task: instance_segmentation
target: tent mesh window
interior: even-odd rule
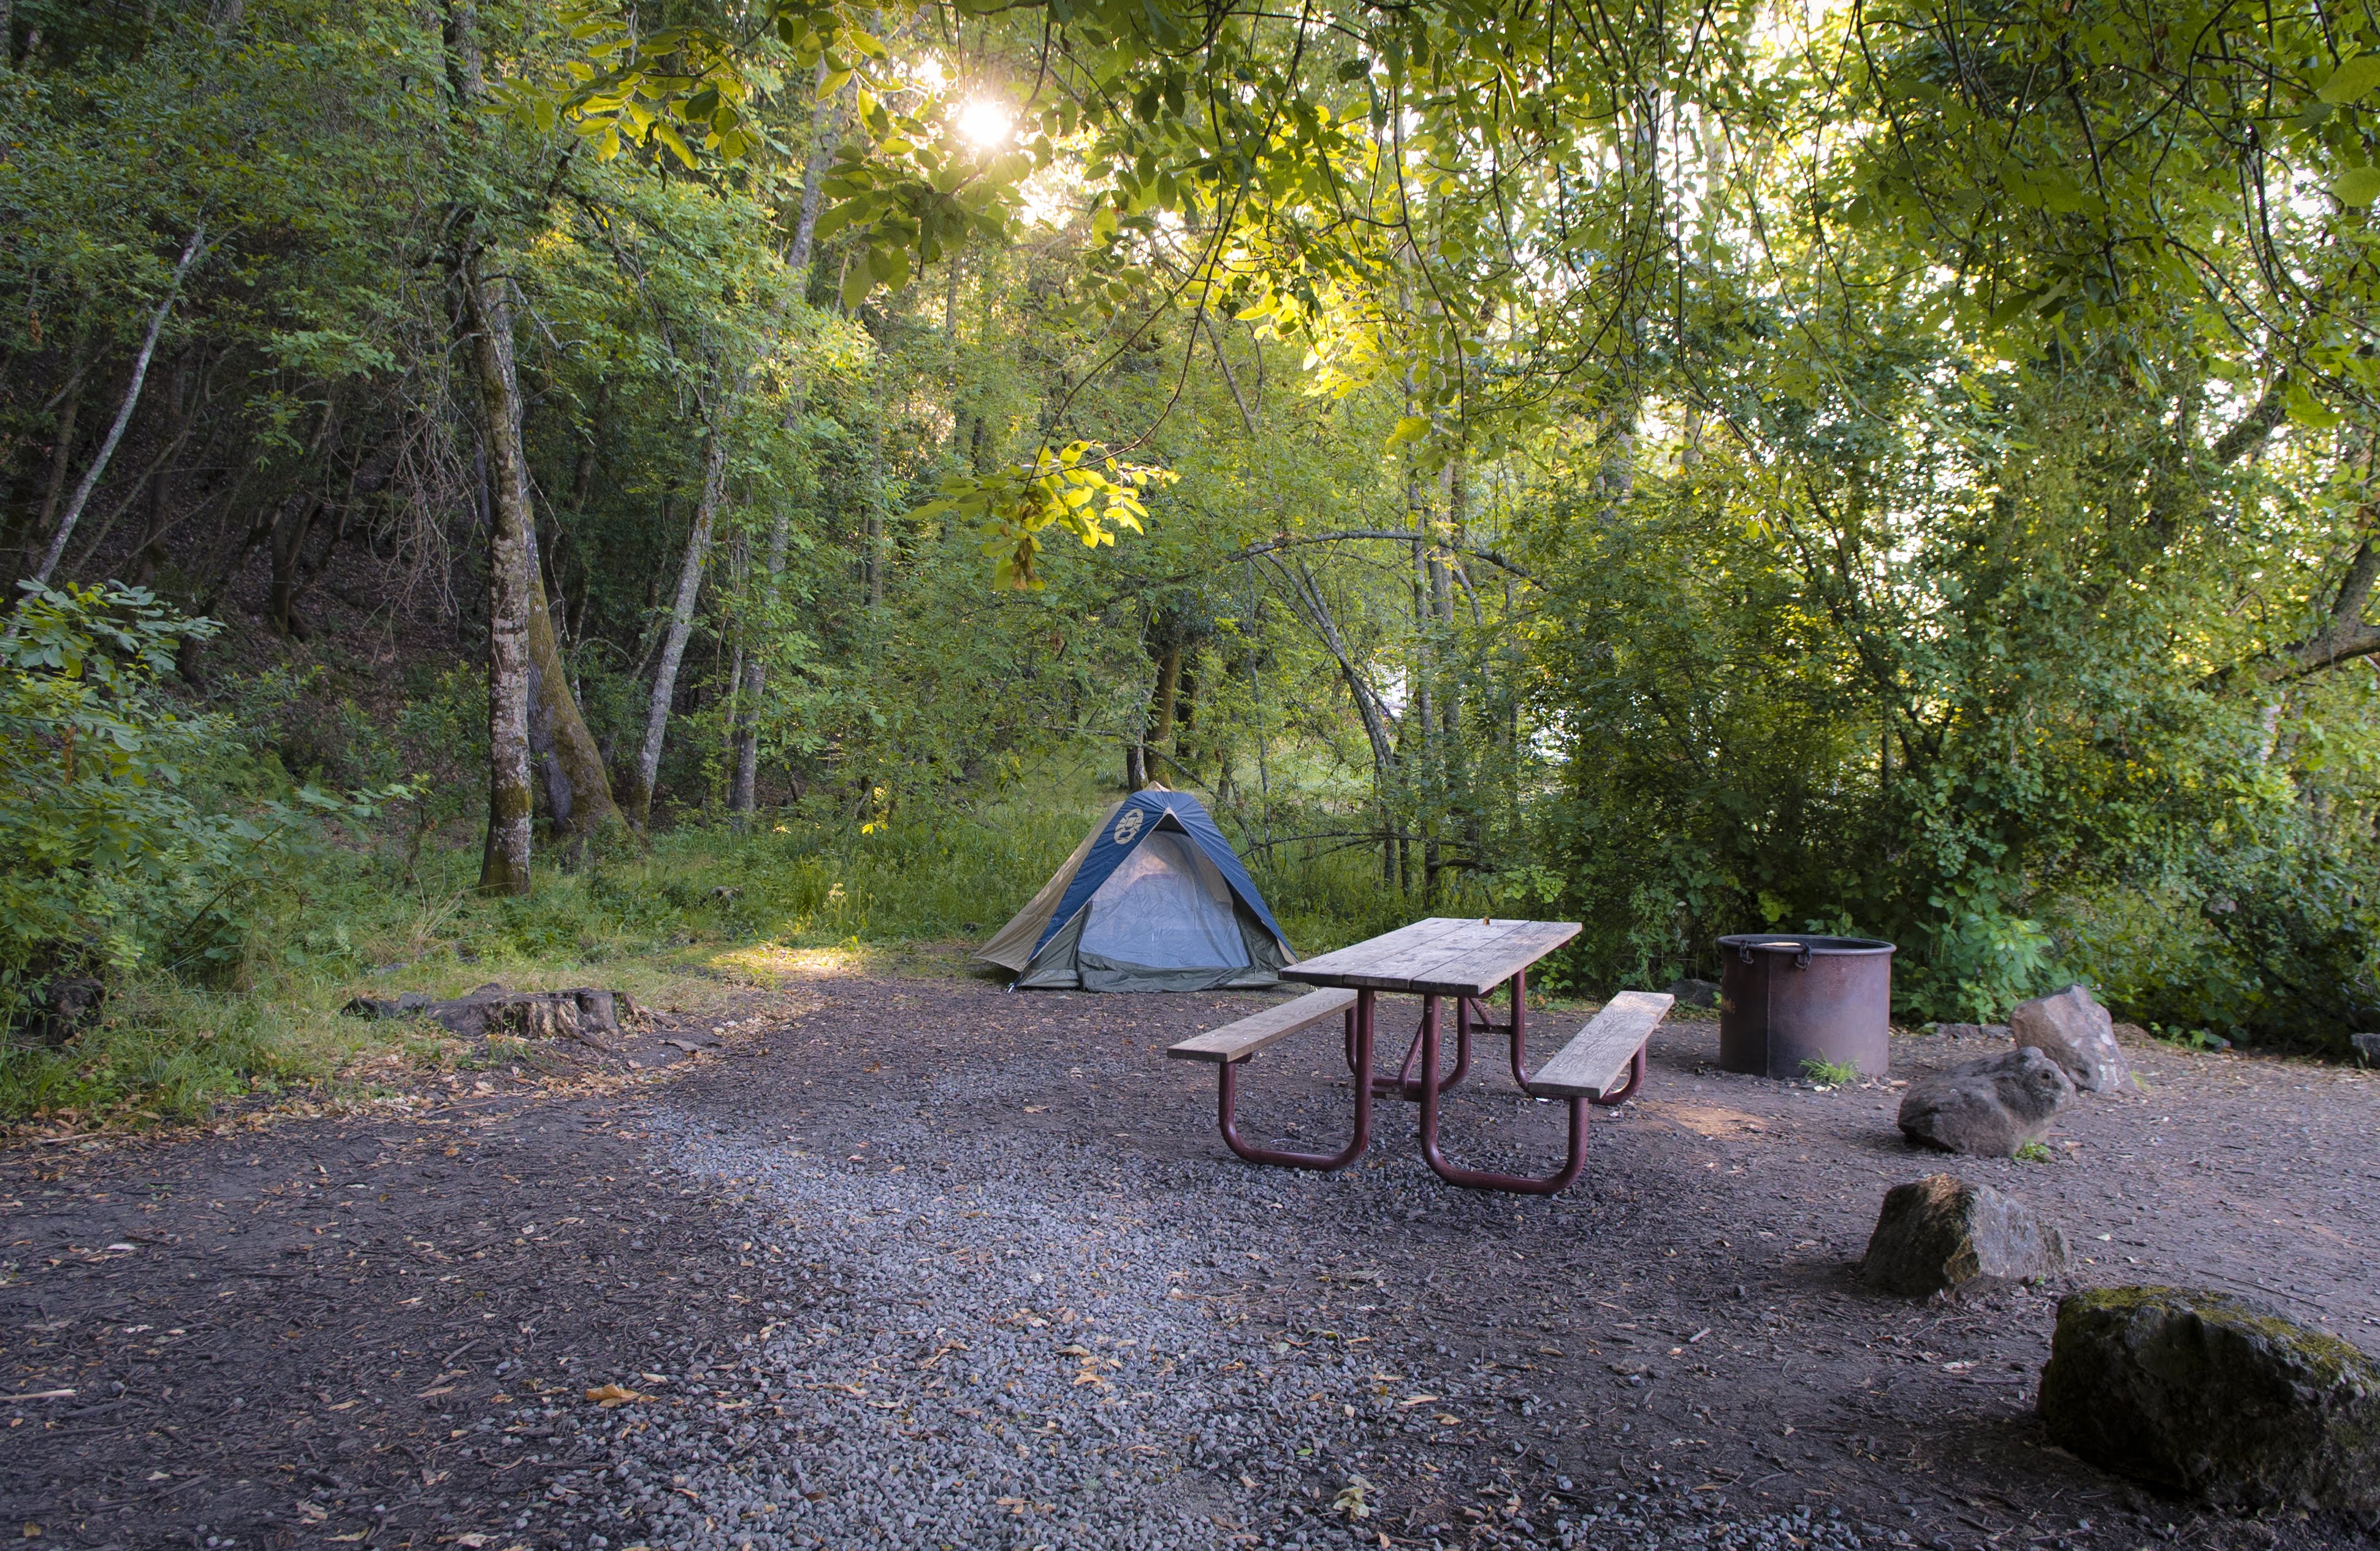
[[[1169,827],[1148,836],[1093,894],[1077,951],[1116,963],[1166,970],[1246,965],[1250,960],[1235,918],[1232,896],[1218,867],[1192,846],[1186,835]]]

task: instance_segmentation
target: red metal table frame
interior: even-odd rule
[[[1439,1098],[1468,1074],[1474,1029],[1509,1036],[1512,1072],[1524,1093],[1531,1091],[1525,1046],[1527,968],[1577,935],[1579,924],[1500,919],[1431,918],[1282,970],[1284,980],[1355,989],[1358,998],[1346,1015],[1344,1043],[1354,1098],[1354,1135],[1338,1154],[1307,1154],[1256,1146],[1239,1136],[1234,1119],[1238,1062],[1224,1062],[1219,1075],[1219,1124],[1227,1146],[1248,1162],[1323,1170],[1341,1169],[1360,1159],[1370,1145],[1371,1101],[1378,1096],[1419,1104],[1418,1137],[1426,1161],[1439,1176],[1461,1187],[1536,1194],[1554,1194],[1574,1181],[1584,1165],[1588,1105],[1617,1106],[1633,1094],[1644,1077],[1644,1056],[1637,1052],[1625,1084],[1602,1096],[1562,1096],[1570,1108],[1566,1162],[1551,1176],[1522,1176],[1463,1168],[1445,1157],[1439,1142]],[[1420,995],[1424,1000],[1420,1024],[1395,1077],[1373,1072],[1376,998],[1380,991]],[[1455,1001],[1455,1065],[1440,1077],[1442,1000]],[[1506,1023],[1491,1020],[1487,1003],[1500,987],[1509,993]]]

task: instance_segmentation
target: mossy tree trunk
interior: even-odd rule
[[[480,889],[487,893],[526,895],[530,888],[532,789],[528,721],[530,681],[530,612],[538,588],[531,559],[530,510],[526,467],[519,434],[517,382],[512,350],[511,316],[501,281],[484,277],[482,252],[473,249],[462,263],[467,322],[484,423],[492,481],[489,617],[490,808]]]

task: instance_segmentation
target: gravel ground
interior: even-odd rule
[[[2053,1164],[1912,1155],[1892,1131],[1893,1088],[1817,1092],[1714,1072],[1712,1026],[1679,1021],[1657,1036],[1645,1098],[1595,1120],[1586,1177],[1551,1202],[1451,1191],[1418,1161],[1403,1106],[1383,1105],[1365,1164],[1327,1177],[1243,1166],[1214,1135],[1209,1071],[1163,1060],[1163,1045],[1256,1006],[1252,998],[1009,996],[963,978],[810,980],[673,1033],[675,1080],[600,1093],[494,1093],[448,1106],[95,1153],[43,1150],[0,1158],[0,1521],[80,1546],[554,1548],[1454,1546],[2322,1548],[2375,1545],[2365,1526],[2289,1514],[2225,1517],[2146,1494],[2047,1447],[2031,1407],[2058,1293],[2089,1282],[2167,1280],[2241,1290],[2368,1346],[2380,1319],[2380,1211],[2365,1187],[2380,1083],[2351,1071],[2144,1048],[2145,1093],[2088,1101],[2061,1118]],[[1878,1297],[1854,1266],[1886,1186],[1946,1166],[2033,1200],[2083,1252],[2061,1282],[1944,1305]],[[1242,1105],[1252,1135],[1318,1145],[1345,1127],[1346,1080],[1326,1037],[1268,1051]],[[1449,1144],[1465,1162],[1548,1168],[1561,1121],[1486,1060],[1448,1106]],[[1979,1053],[1924,1038],[1895,1043],[1904,1075]]]
[[[965,1165],[941,1161],[941,1140],[917,1121],[886,1126],[866,1168],[761,1147],[674,1109],[653,1120],[677,1166],[742,1202],[757,1250],[791,1256],[821,1280],[735,1360],[649,1386],[660,1400],[581,1427],[584,1447],[611,1453],[606,1507],[638,1523],[650,1543],[705,1551],[866,1545],[1085,1548],[1387,1545],[1390,1537],[1368,1523],[1378,1479],[1412,1467],[1407,1446],[1477,1414],[1536,1411],[1475,1369],[1427,1376],[1411,1358],[1384,1361],[1363,1303],[1267,1339],[1235,1308],[1246,1266],[1328,1277],[1300,1223],[1332,1193],[1329,1182],[1205,1160],[1153,1164],[1131,1157],[1074,1157],[1055,1171],[1047,1146],[1015,1140],[978,1143]],[[1515,1442],[1448,1540],[1573,1545],[1844,1546],[1919,1543],[1808,1509],[1737,1519],[1674,1490],[1622,1491],[1599,1506],[1570,1478],[1540,1479],[1555,1456]],[[695,1405],[677,1409],[664,1398],[693,1376]]]

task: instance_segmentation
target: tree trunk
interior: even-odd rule
[[[117,413],[83,479],[58,521],[46,551],[34,574],[34,580],[46,582],[60,561],[78,519],[104,472],[140,402],[142,387],[161,333],[186,274],[202,249],[205,224],[200,222],[190,236],[173,273],[166,292],[156,309],[136,358]]]
[[[747,819],[757,808],[758,730],[767,675],[759,640],[755,640],[745,657],[741,673],[734,773],[730,800],[731,813]],[[789,539],[790,512],[781,493],[772,523],[766,556],[760,629],[767,630],[780,594],[781,580]],[[796,412],[789,407],[788,419]]]
[[[1402,871],[1402,846],[1396,827],[1392,798],[1397,786],[1396,725],[1383,699],[1360,671],[1309,568],[1300,562],[1293,568],[1275,559],[1269,562],[1285,584],[1289,599],[1335,660],[1365,728],[1375,764],[1375,801],[1382,818],[1382,867],[1384,883],[1400,888]]]
[[[1469,512],[1469,470],[1467,452],[1459,447],[1447,467],[1446,516],[1442,546],[1431,562],[1431,576],[1441,651],[1441,682],[1439,695],[1441,788],[1447,806],[1459,809],[1462,846],[1475,866],[1484,854],[1484,833],[1476,803],[1471,800],[1471,779],[1462,731],[1466,683],[1472,672],[1452,649],[1455,618],[1454,546],[1466,541]]]
[[[1160,655],[1154,700],[1154,719],[1148,743],[1170,756],[1173,751],[1177,696],[1183,663],[1183,650],[1179,645],[1167,646]]]
[[[840,114],[836,105],[841,94],[840,87],[834,96],[817,98],[814,102],[799,210],[794,237],[786,259],[788,269],[804,277],[811,262],[816,226],[821,210],[823,179],[833,154]],[[814,78],[814,89],[823,82],[828,68],[822,60]]]
[[[73,443],[89,373],[88,363],[78,358],[64,391],[67,399],[56,428],[44,493],[30,527],[16,527],[10,535],[13,544],[20,548],[20,554],[12,560],[11,582],[31,571],[42,535],[52,530],[65,494],[67,475],[71,463]],[[76,357],[81,357],[89,334],[87,326],[79,328],[69,353]]]
[[[882,498],[883,404],[881,370],[878,371],[870,416],[872,426],[869,473],[867,491],[865,579],[872,628],[880,622],[885,595],[886,539]]]
[[[655,673],[645,733],[629,792],[629,821],[641,829],[649,827],[653,794],[681,663],[725,484],[726,443],[723,428],[713,428],[707,443],[703,486],[684,557],[672,612]]]
[[[162,444],[147,467],[135,478],[119,502],[85,538],[76,557],[67,564],[69,576],[85,576],[111,535],[117,521],[147,494],[164,487],[169,467],[178,455],[192,429],[192,418],[184,408],[185,361],[176,362],[165,408],[165,422],[159,438]],[[154,493],[150,494],[152,512],[161,504]],[[141,563],[136,548],[135,565]]]
[[[2361,658],[2380,655],[2380,626],[2366,622],[2363,616],[2380,576],[2380,534],[2364,539],[2350,561],[2322,632],[2283,648],[2280,660],[2266,667],[2265,677],[2273,681],[2303,676]]]
[[[1180,673],[1175,697],[1175,728],[1173,757],[1178,769],[1195,777],[1199,758],[1196,716],[1198,685],[1196,653],[1186,653]]]
[[[463,264],[466,311],[492,478],[489,586],[490,806],[480,890],[492,894],[528,894],[533,802],[528,721],[530,684],[529,620],[536,586],[527,474],[519,435],[517,382],[512,350],[511,319],[502,283],[482,278],[482,255],[474,249]]]
[[[267,612],[270,621],[280,633],[303,642],[311,632],[297,610],[298,562],[315,518],[323,505],[319,497],[310,492],[299,492],[286,500],[273,523],[268,540],[270,569]]]
[[[163,540],[173,523],[174,460],[170,457],[161,462],[148,486],[149,515],[140,543],[135,553],[132,569],[135,585],[147,588],[169,558]],[[196,408],[188,394],[183,375],[188,367],[188,362],[177,363],[172,407],[176,418],[176,432],[172,445],[177,450],[196,418]]]
[[[583,839],[621,818],[610,789],[606,766],[572,693],[540,570],[531,558],[528,641],[531,675],[531,728],[536,755],[542,769],[555,830],[562,835]]]

